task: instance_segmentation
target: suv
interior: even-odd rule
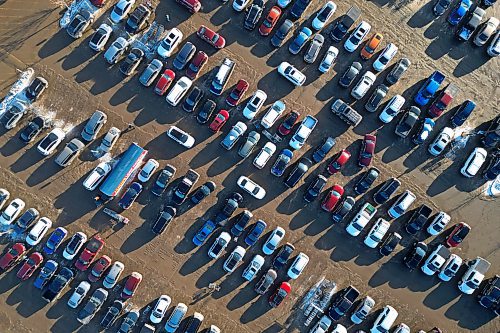
[[[324,37],[320,34],[316,34],[312,40],[308,50],[307,51],[304,56],[304,60],[305,62],[310,64],[314,62],[319,54],[324,43]]]
[[[247,125],[239,120],[232,128],[226,136],[221,142],[221,146],[227,150],[229,150],[236,144],[247,129]]]
[[[307,202],[311,202],[315,200],[321,193],[327,183],[327,179],[322,175],[318,175],[310,184],[307,189],[304,195],[304,200]]]
[[[254,0],[252,4],[247,12],[244,22],[244,28],[248,30],[254,30],[263,12],[265,5],[264,1],[262,0]]]
[[[391,217],[396,219],[400,217],[408,210],[412,203],[416,200],[416,197],[411,191],[407,190],[405,192],[401,194],[399,198],[394,203],[388,211],[388,213]]]
[[[258,220],[253,226],[251,230],[250,230],[245,238],[245,243],[249,246],[251,246],[255,244],[263,233],[267,225],[264,220]]]
[[[134,34],[141,30],[148,20],[151,15],[151,11],[146,5],[140,4],[129,16],[128,20],[126,21],[125,28],[126,32],[130,34]]]
[[[373,199],[375,203],[381,205],[388,201],[390,198],[397,190],[401,185],[401,182],[396,178],[391,178],[374,194]]]
[[[46,89],[48,87],[48,83],[46,79],[42,77],[36,77],[30,84],[26,89],[25,93],[26,99],[27,97],[29,101],[34,102],[39,98]]]
[[[230,273],[234,272],[234,271],[242,261],[246,251],[243,247],[239,246],[237,246],[229,256],[226,260],[223,265],[223,269],[227,272]]]
[[[287,187],[291,188],[295,186],[305,174],[309,169],[312,165],[312,163],[309,159],[305,158],[302,158],[285,180],[284,182]]]
[[[406,58],[401,58],[395,65],[392,70],[388,73],[385,79],[388,86],[390,86],[396,84],[408,69],[411,64],[410,60]]]
[[[97,110],[92,115],[87,122],[84,128],[81,133],[81,136],[84,141],[89,142],[95,139],[102,128],[107,121],[107,116],[104,112]]]
[[[354,286],[350,286],[340,292],[332,303],[328,312],[328,316],[333,320],[338,320],[344,316],[349,310],[352,306],[355,301],[360,294],[360,293]]]
[[[261,295],[265,294],[273,284],[277,277],[277,274],[275,270],[271,269],[269,269],[266,274],[262,276],[260,280],[256,283],[255,288],[254,287],[255,292]]]
[[[224,205],[220,211],[217,214],[215,218],[215,222],[221,226],[225,226],[230,217],[231,217],[239,206],[243,201],[243,199],[242,195],[237,192],[233,192],[226,200]]]
[[[495,275],[495,276],[487,280],[483,287],[480,291],[478,295],[479,304],[484,307],[496,312],[497,316],[499,315],[500,307],[499,308],[500,300],[500,275]]]

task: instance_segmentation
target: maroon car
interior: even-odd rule
[[[92,282],[95,282],[99,280],[107,269],[111,264],[112,261],[110,257],[103,255],[95,262],[92,268],[92,269],[88,275],[88,280]]]
[[[462,242],[469,233],[471,229],[471,228],[468,224],[464,222],[459,222],[461,223],[456,224],[453,229],[451,233],[447,238],[446,240],[446,244],[450,247],[456,247],[462,243]]]
[[[26,247],[21,243],[16,243],[12,245],[12,246],[0,259],[0,269],[5,270],[6,270],[13,266],[19,261],[20,261],[22,257],[26,252]]]
[[[186,76],[192,80],[195,80],[204,67],[208,60],[208,56],[205,52],[201,51],[197,51],[199,52],[195,55],[190,64],[186,70]]]
[[[326,211],[331,212],[335,207],[340,200],[343,194],[344,194],[344,190],[342,186],[337,184],[332,187],[332,188],[328,193],[321,205],[321,208]]]
[[[142,276],[141,274],[137,272],[133,272],[127,279],[121,294],[121,298],[126,299],[128,299],[132,297],[135,293],[142,280]]]
[[[363,139],[362,146],[359,156],[358,161],[359,166],[364,167],[369,167],[372,161],[375,152],[376,140],[376,135],[366,134]]]
[[[166,91],[174,80],[175,78],[175,74],[172,70],[168,69],[166,69],[163,74],[162,74],[155,87],[154,92],[158,95],[162,96]]]
[[[81,271],[85,271],[89,266],[100,251],[101,251],[105,244],[104,240],[103,240],[98,233],[87,242],[86,246],[76,262],[74,264],[77,269]]]
[[[100,8],[104,6],[106,4],[106,0],[91,0],[90,2],[96,7]]]
[[[338,153],[336,157],[334,157],[328,165],[327,170],[330,175],[332,175],[336,173],[347,163],[351,156],[351,154],[345,149]]]
[[[278,133],[283,136],[285,136],[289,134],[294,126],[298,121],[300,116],[300,113],[296,111],[292,111],[287,115],[285,116],[283,121],[278,128]]]
[[[249,85],[247,81],[241,78],[232,90],[229,95],[226,99],[226,103],[231,106],[236,106],[240,101],[248,89]]]
[[[223,49],[226,43],[225,40],[221,35],[207,27],[203,25],[201,25],[197,32],[197,36],[199,37],[217,49]]]
[[[222,126],[226,123],[229,118],[229,112],[228,114],[227,110],[220,110],[218,114],[215,117],[209,126],[210,130],[212,130],[214,132],[218,132]]]
[[[17,273],[17,277],[23,281],[29,279],[37,268],[40,266],[44,259],[41,253],[37,252],[34,252],[27,258]]]

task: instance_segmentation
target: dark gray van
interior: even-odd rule
[[[302,158],[296,166],[289,175],[284,182],[286,186],[290,188],[294,187],[305,174],[312,165],[312,162],[307,158]]]
[[[173,66],[178,70],[182,70],[193,57],[196,52],[196,48],[191,42],[187,42],[178,53],[176,57],[173,62]]]

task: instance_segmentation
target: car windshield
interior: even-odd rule
[[[122,16],[124,12],[123,9],[117,6],[114,9],[114,11],[117,15]],[[126,8],[126,7],[127,6],[123,7]]]
[[[388,57],[384,55],[385,56],[382,56],[379,60],[382,64],[386,65],[388,63],[389,59]]]
[[[161,47],[167,51],[171,51],[170,50],[172,46],[171,44],[166,41],[168,40],[163,40],[161,44]]]
[[[350,39],[351,43],[352,43],[356,45],[360,42],[360,39],[355,35],[353,35],[353,37],[352,35]]]

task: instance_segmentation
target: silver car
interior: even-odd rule
[[[364,321],[369,314],[371,312],[375,305],[375,301],[370,296],[366,296],[360,303],[353,313],[351,317],[351,321],[356,324],[359,324]]]
[[[81,141],[76,138],[73,138],[70,142],[66,144],[65,148],[61,152],[55,159],[55,163],[62,167],[65,167],[69,165],[79,156],[81,152],[85,147],[85,146]]]
[[[95,139],[107,120],[107,116],[104,112],[97,110],[92,115],[86,124],[84,128],[81,133],[81,137],[86,141],[89,142]]]
[[[247,129],[247,125],[240,121],[234,125],[230,131],[226,136],[221,142],[221,144],[226,150],[230,150],[237,142],[245,132]]]
[[[144,70],[141,75],[139,79],[140,83],[145,86],[147,87],[151,85],[155,80],[161,71],[163,67],[163,63],[159,60],[155,58],[148,65]]]
[[[114,64],[118,62],[119,58],[121,58],[127,49],[129,45],[129,43],[125,38],[121,37],[119,37],[114,41],[104,54],[104,57],[109,64]]]
[[[249,156],[252,152],[259,141],[260,139],[260,135],[259,133],[255,131],[251,131],[248,135],[246,140],[241,146],[238,152],[238,155],[243,158],[245,158]]]
[[[320,34],[316,34],[318,35],[315,35],[312,41],[308,50],[304,56],[304,61],[308,63],[313,63],[316,59],[324,43],[324,37]]]

